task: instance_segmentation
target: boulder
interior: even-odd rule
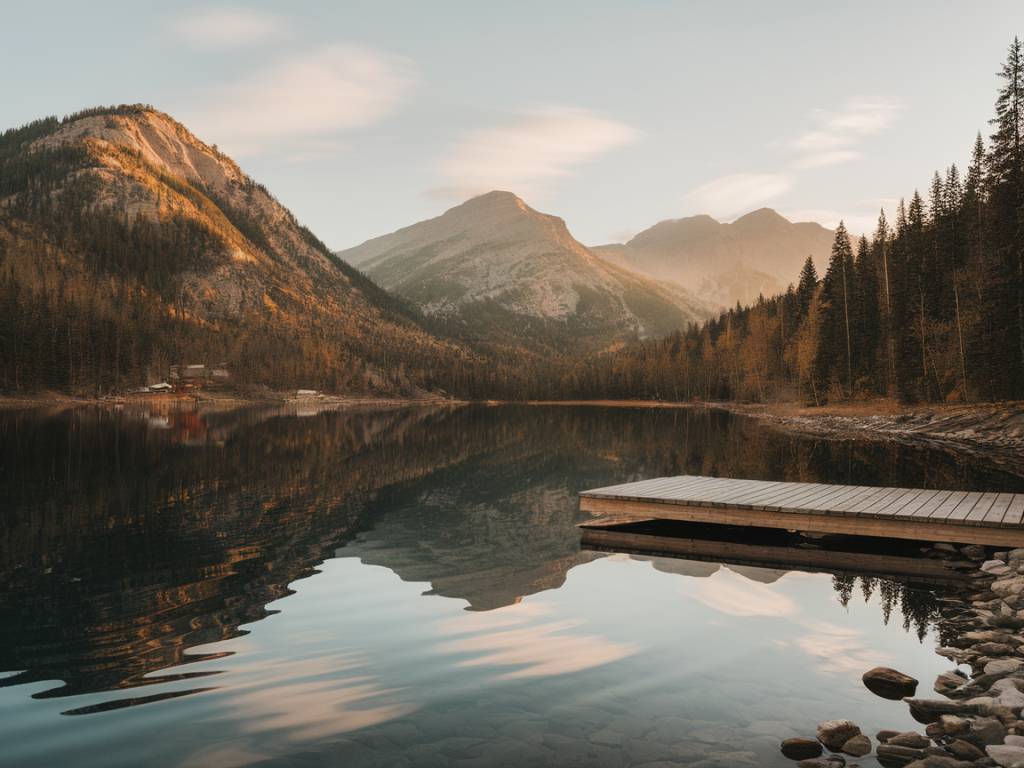
[[[804,760],[821,756],[823,749],[822,744],[817,740],[795,737],[786,739],[781,742],[781,751],[784,756],[792,760]]]
[[[957,739],[945,745],[945,749],[956,758],[967,761],[974,761],[984,757],[984,752],[976,746],[961,739]]]
[[[993,593],[1001,597],[1006,597],[1012,595],[1018,595],[1024,591],[1024,575],[1019,575],[1006,576],[998,578],[993,582],[989,588]]]
[[[909,764],[926,756],[923,750],[906,747],[887,744],[880,744],[876,750],[876,760],[885,768],[900,768]]]
[[[1015,647],[1006,643],[985,642],[975,646],[973,650],[986,656],[1006,656],[1015,653]]]
[[[839,752],[845,743],[861,733],[859,726],[848,720],[828,720],[819,724],[817,728],[817,737],[819,741],[832,751]]]
[[[1002,744],[997,745],[991,745],[986,748],[987,753],[997,764],[1003,768],[1024,768],[1024,747]]]
[[[888,739],[888,744],[919,749],[924,749],[930,745],[930,740],[926,737],[914,731],[908,731],[896,734]]]
[[[871,752],[872,744],[869,737],[860,733],[846,741],[841,747],[841,751],[846,754],[856,757],[861,757]]]
[[[884,729],[879,731],[876,735],[876,739],[881,743],[886,743],[892,738],[896,736],[900,735],[900,732],[894,730],[888,729]]]
[[[970,730],[962,738],[980,747],[991,745],[1002,744],[1007,734],[1006,726],[995,717],[983,717],[971,721]]]
[[[1016,658],[1005,658],[994,660],[986,663],[984,669],[985,674],[994,675],[1007,675],[1012,674],[1024,669],[1024,660]]]
[[[876,667],[865,673],[862,678],[864,685],[871,691],[880,697],[892,700],[898,700],[915,694],[918,683],[916,679],[893,669],[885,667]]]

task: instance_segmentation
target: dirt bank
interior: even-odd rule
[[[714,403],[709,406],[760,419],[778,427],[806,434],[839,439],[890,440],[911,444],[925,444],[986,457],[1024,474],[1024,401],[987,404],[909,406],[886,400],[812,408],[791,404],[748,404]]]

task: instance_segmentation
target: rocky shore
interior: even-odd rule
[[[926,555],[947,558],[949,567],[970,573],[965,593],[944,598],[940,635],[948,640],[936,652],[956,665],[936,678],[933,690],[943,698],[916,697],[917,680],[896,670],[877,668],[864,672],[864,685],[886,699],[903,699],[914,719],[923,725],[923,732],[880,731],[872,739],[850,720],[829,720],[818,724],[814,738],[788,738],[780,744],[783,755],[797,761],[798,768],[853,768],[858,764],[847,761],[872,754],[884,768],[969,768],[973,766],[1024,768],[1024,563],[1024,549],[990,553],[976,545],[958,547],[938,543]]]
[[[909,445],[923,445],[983,457],[1005,467],[1016,470],[1024,469],[1024,403],[1016,402],[918,406],[908,406],[887,400],[813,407],[782,403],[760,405],[729,403],[717,403],[712,406],[755,418],[780,428],[808,435],[839,439],[887,440]]]

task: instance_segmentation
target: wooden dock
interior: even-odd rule
[[[665,477],[584,491],[580,495],[581,511],[621,518],[658,519],[803,531],[812,533],[852,535],[1024,548],[1024,494],[957,491],[746,480],[693,476]]]

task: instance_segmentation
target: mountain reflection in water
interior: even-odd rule
[[[936,451],[861,442],[829,442],[785,435],[744,418],[707,410],[478,406],[311,413],[299,416],[277,408],[246,408],[216,412],[82,409],[52,413],[0,411],[0,499],[0,662],[0,688],[30,687],[34,699],[107,693],[61,711],[68,715],[96,713],[231,687],[247,693],[244,706],[261,728],[294,730],[295,739],[316,739],[401,718],[416,709],[368,672],[373,660],[348,654],[315,658],[264,658],[251,649],[242,628],[277,612],[273,602],[292,594],[292,583],[329,566],[353,576],[345,561],[383,567],[404,581],[429,584],[428,593],[463,600],[467,612],[432,623],[437,653],[458,658],[459,668],[496,667],[498,680],[512,681],[572,673],[625,659],[638,652],[634,638],[605,638],[557,614],[549,603],[518,604],[525,597],[561,587],[572,568],[607,556],[579,548],[577,491],[657,475],[695,474],[796,481],[1021,491],[1020,479],[971,460]],[[682,592],[733,616],[786,613],[788,596],[748,588],[772,584],[787,571],[733,566],[727,576],[683,581]],[[882,579],[839,576],[834,587],[844,605],[854,592],[881,595],[885,621],[893,610],[922,638],[937,617],[933,592]],[[656,570],[694,578],[719,574],[718,564],[650,558]],[[819,626],[806,652],[822,658],[843,648],[850,638]],[[320,687],[301,682],[327,669],[346,675]],[[316,591],[328,582],[319,577],[301,583]],[[293,694],[304,715],[296,715],[285,704]],[[361,598],[371,611],[377,593],[370,589]]]

